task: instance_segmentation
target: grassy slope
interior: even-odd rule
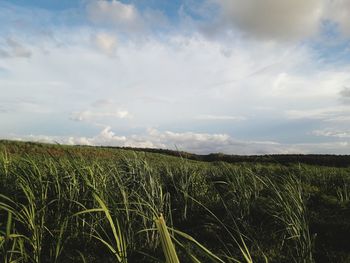
[[[293,163],[301,158],[280,158],[278,163],[272,163],[261,157],[238,159],[232,164],[217,162],[226,159],[232,162],[233,157],[221,156],[206,158],[188,154],[181,154],[192,159],[217,161],[211,163],[187,160],[159,153],[134,152],[126,149],[63,146],[31,143],[0,141],[0,194],[10,197],[15,204],[4,197],[0,199],[2,206],[0,210],[0,236],[8,237],[10,233],[26,236],[7,238],[6,242],[0,242],[0,256],[6,260],[24,257],[23,262],[76,262],[83,258],[89,262],[117,262],[124,259],[116,257],[117,240],[122,236],[126,243],[125,253],[129,262],[151,262],[150,257],[145,257],[145,253],[161,260],[162,254],[158,237],[154,231],[143,231],[155,227],[153,218],[159,213],[163,213],[169,225],[190,234],[225,261],[235,258],[245,263],[244,252],[256,262],[262,262],[266,256],[270,262],[350,262],[350,246],[347,240],[350,233],[350,169]],[[178,236],[181,243],[176,246],[182,262],[190,262],[188,251],[204,262],[210,262],[208,255],[192,242]],[[105,212],[81,213],[87,209],[102,207],[100,200],[107,205],[113,222],[107,220]],[[336,166],[346,166],[344,157],[327,156],[324,162]],[[105,240],[111,247],[106,246],[93,236]],[[114,232],[112,226],[118,226],[122,230]],[[28,215],[23,216],[23,211],[29,211]],[[11,250],[19,250],[11,255]],[[116,249],[113,256],[111,248]],[[9,224],[9,210],[11,215]]]

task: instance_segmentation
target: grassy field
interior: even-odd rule
[[[319,166],[294,162],[279,163],[256,161],[228,163],[219,161],[205,162],[157,153],[121,149],[50,145],[46,144],[0,141],[0,262],[206,262],[340,262],[350,262],[350,167]]]

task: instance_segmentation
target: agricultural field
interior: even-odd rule
[[[309,263],[314,262],[350,262],[350,168],[343,161],[341,167],[326,165],[313,165],[300,162],[282,162],[244,161],[230,163],[217,160],[206,162],[154,152],[146,152],[141,150],[55,145],[19,142],[0,141],[0,262],[176,262],[274,262],[278,263],[297,262]]]

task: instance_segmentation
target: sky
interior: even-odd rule
[[[218,152],[230,154],[274,154],[291,153],[350,154],[350,0],[144,0],[125,1],[109,0],[0,0],[0,138],[5,139],[74,144],[144,147],[175,149],[203,154]]]

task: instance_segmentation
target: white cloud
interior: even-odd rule
[[[151,32],[169,30],[173,28],[169,19],[164,13],[163,11],[155,8],[145,8],[141,10],[134,4],[130,4],[124,3],[118,0],[89,0],[86,6],[87,16],[89,20],[99,26],[110,28],[119,33],[130,38],[139,40],[143,38],[143,37],[148,38]]]
[[[76,31],[68,36],[64,35],[70,45],[58,47],[54,45],[50,46],[50,53],[43,54],[36,50],[29,63],[20,59],[6,62],[6,67],[11,73],[11,79],[0,78],[0,86],[7,89],[2,99],[15,97],[19,94],[40,98],[45,109],[53,115],[68,119],[64,125],[78,133],[83,124],[92,126],[90,132],[96,128],[95,123],[103,123],[117,130],[121,130],[128,136],[138,130],[153,127],[160,129],[194,130],[195,133],[205,133],[213,121],[219,121],[220,125],[211,126],[211,132],[221,134],[223,130],[230,135],[239,128],[241,132],[238,136],[245,136],[244,128],[250,130],[252,140],[259,138],[260,124],[273,125],[270,120],[279,121],[290,119],[312,118],[322,121],[346,116],[344,105],[339,107],[339,92],[345,86],[350,86],[348,66],[324,65],[314,59],[310,50],[302,46],[282,45],[274,43],[260,43],[239,39],[231,45],[229,54],[222,54],[223,45],[198,35],[185,36],[179,35],[160,40],[150,39],[137,44],[123,41],[118,42],[118,58],[101,56],[100,51],[91,45],[91,36],[95,31]],[[22,129],[30,133],[42,124],[37,114],[30,115],[18,114],[18,118],[25,118],[31,124],[25,123]],[[1,114],[0,119],[4,126],[12,127],[13,123],[6,114]],[[79,124],[68,121],[69,117],[85,122]],[[293,133],[289,129],[283,130],[282,126],[280,133]],[[234,126],[228,128],[229,121],[236,121]],[[55,125],[53,118],[51,122],[46,121],[47,126]],[[272,140],[277,139],[272,135],[263,139]],[[276,149],[283,146],[273,145]],[[268,112],[260,110],[268,108]]]
[[[237,140],[226,134],[214,134],[186,132],[181,133],[169,131],[162,132],[155,129],[149,129],[147,133],[143,134],[124,136],[117,135],[112,131],[111,127],[105,127],[100,133],[95,136],[89,137],[71,137],[35,135],[25,136],[11,136],[10,139],[38,141],[43,142],[57,142],[63,144],[77,145],[108,146],[133,147],[150,148],[159,148],[186,151],[199,154],[205,154],[221,152],[228,154],[241,154],[245,155],[260,154],[269,154],[318,153],[347,153],[350,149],[350,143],[347,141],[340,141],[321,143],[307,143],[283,144],[272,141],[247,141]],[[350,137],[348,132],[346,135],[329,134],[315,131],[314,135],[321,136],[330,136],[344,139]]]
[[[200,154],[219,153],[248,155],[263,154],[309,154],[313,153],[320,154],[347,154],[350,150],[350,141],[339,141],[329,142],[284,144],[273,141],[249,141],[237,140],[226,134],[214,134],[186,132],[179,133],[170,131],[166,131],[162,132],[155,129],[149,129],[147,133],[124,136],[117,135],[112,131],[111,127],[107,126],[100,133],[95,136],[90,137],[54,136],[40,135],[18,136],[13,135],[6,138],[17,140],[28,140],[33,141],[74,145],[109,146],[151,148],[157,148],[184,151]],[[314,131],[314,135],[319,136],[323,136],[334,137],[338,139],[346,139],[350,138],[350,132],[326,131]]]
[[[90,1],[87,6],[87,11],[89,19],[94,22],[100,24],[109,24],[115,26],[119,30],[125,32],[130,31],[134,32],[139,31],[143,28],[142,19],[137,9],[134,5],[130,4],[125,4],[119,1],[115,0],[108,1],[104,0],[98,0],[94,1]]]
[[[93,35],[93,41],[98,49],[99,49],[104,53],[109,56],[112,56],[116,54],[117,46],[118,42],[116,37],[114,35],[106,33],[100,33]]]
[[[71,119],[77,121],[91,121],[95,119],[107,117],[122,119],[130,118],[131,116],[129,112],[125,110],[120,110],[109,112],[99,112],[87,110],[84,111],[72,113]]]
[[[315,130],[311,133],[314,135],[319,136],[331,137],[340,138],[350,138],[350,130],[340,130],[328,129],[324,129],[322,130]]]
[[[234,153],[281,152],[305,151],[315,145],[289,145],[288,140],[303,141],[302,135],[295,139],[292,129],[278,124],[288,121],[295,122],[305,118],[316,120],[312,129],[326,121],[333,121],[336,128],[349,119],[350,110],[340,105],[339,97],[343,95],[342,88],[350,86],[349,63],[339,64],[325,63],[306,43],[300,45],[293,42],[261,41],[236,35],[230,39],[211,40],[194,31],[176,31],[153,34],[147,31],[147,37],[138,42],[130,38],[128,31],[135,35],[150,23],[157,23],[150,18],[161,19],[163,13],[138,11],[135,6],[115,1],[88,1],[89,18],[97,24],[65,28],[53,28],[54,40],[37,35],[27,39],[25,31],[16,32],[16,39],[26,39],[19,42],[31,52],[30,60],[19,58],[0,60],[0,68],[6,68],[6,73],[0,73],[1,100],[12,99],[20,94],[40,98],[40,108],[46,109],[47,117],[44,121],[35,105],[24,105],[22,110],[12,115],[4,110],[0,116],[1,125],[29,134],[37,131],[42,127],[57,127],[62,130],[59,134],[69,131],[75,134],[82,132],[82,137],[68,137],[71,142],[78,141],[85,144],[108,143],[126,145],[148,145],[152,147],[172,147],[176,144],[186,149],[201,152],[221,151]],[[297,14],[298,6],[285,13],[286,19],[269,31],[268,24],[281,18],[273,17],[266,21],[250,16],[254,23],[243,21],[245,31],[265,38],[285,38],[288,33],[295,39],[312,34],[317,28],[313,22],[306,22],[309,27],[296,31],[287,20],[297,18],[304,22],[304,10]],[[95,122],[111,125],[110,129],[94,137],[85,137],[96,129]],[[148,127],[171,131],[140,135],[136,134]],[[235,18],[226,17],[226,24],[220,26],[237,28]],[[277,132],[285,137],[280,143],[270,142],[278,139],[272,130],[276,126]],[[45,42],[46,53],[38,49],[36,44]],[[240,4],[244,10],[252,0]],[[267,130],[273,132],[268,136],[259,134]],[[246,141],[235,140],[233,135],[239,138],[251,138]],[[69,121],[69,117],[85,122],[80,123]],[[228,3],[227,12],[236,12]],[[274,8],[282,12],[282,8],[278,2]],[[117,131],[126,135],[120,136],[110,132]],[[194,132],[177,133],[170,130]],[[261,137],[268,142],[255,141]],[[266,7],[262,7],[262,14],[267,12]],[[267,7],[275,1],[266,1]],[[13,126],[14,122],[18,120],[18,128]],[[304,7],[315,4],[313,0]],[[256,28],[258,21],[262,26]],[[109,56],[100,56],[102,52]],[[24,109],[29,109],[27,113],[23,113]],[[12,52],[19,55],[26,53]],[[57,124],[57,116],[61,122]],[[309,130],[304,133],[311,135]]]
[[[265,141],[239,141],[226,134],[216,134],[200,133],[186,132],[180,133],[169,131],[162,132],[150,128],[146,134],[125,136],[116,135],[109,126],[103,129],[98,135],[91,137],[78,137],[42,136],[37,136],[33,135],[20,137],[12,136],[11,139],[29,140],[44,142],[59,142],[57,143],[76,145],[74,144],[105,146],[126,146],[131,147],[158,148],[188,151],[196,153],[206,154],[215,152],[219,152],[235,154],[254,154],[277,153],[285,153],[294,152],[294,146],[286,146],[275,142]]]
[[[345,70],[339,69],[329,69],[331,68],[314,70],[313,72],[309,72],[309,76],[307,77],[303,74],[290,73],[282,72],[276,76],[272,86],[272,90],[275,95],[280,96],[286,96],[297,99],[300,98],[304,98],[311,99],[316,97],[331,98],[335,99],[339,94],[339,90],[343,85],[347,85],[347,83],[350,83],[350,79],[348,73],[349,68],[347,66]]]

